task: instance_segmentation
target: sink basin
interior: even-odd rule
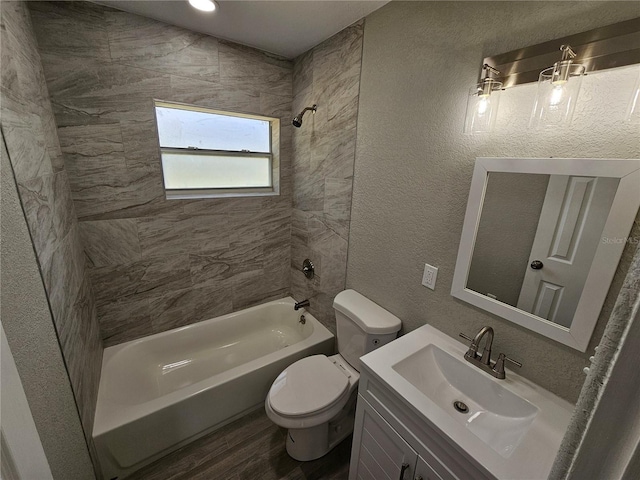
[[[430,344],[391,366],[395,371],[460,423],[464,425],[475,435],[503,457],[508,458],[530,426],[538,413],[538,408],[526,400],[508,390],[462,358],[457,358],[434,345]]]
[[[444,452],[462,451],[496,479],[539,479],[548,477],[573,410],[573,405],[508,369],[505,379],[497,379],[465,360],[464,355],[469,347],[429,325],[425,325],[361,357],[361,394],[371,402],[380,402],[385,398],[392,398],[407,415],[407,421],[421,429],[431,438],[436,438]],[[369,380],[384,390],[367,387]],[[454,402],[462,402],[464,406],[455,409]],[[536,362],[535,358],[526,358],[524,362]]]

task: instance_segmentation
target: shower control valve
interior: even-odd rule
[[[315,273],[314,269],[315,269],[314,265],[311,261],[310,259],[305,259],[303,262],[303,266],[301,270],[308,279],[313,279]]]

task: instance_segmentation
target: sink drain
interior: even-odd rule
[[[469,408],[468,407],[464,402],[460,401],[454,401],[453,404],[454,408],[459,412],[465,414],[469,412]]]

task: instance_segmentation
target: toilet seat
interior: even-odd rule
[[[273,384],[268,395],[268,403],[275,413],[287,417],[303,417],[315,414],[329,409],[342,400],[348,392],[350,383],[348,376],[325,355],[314,355],[300,360],[287,367],[278,377]]]

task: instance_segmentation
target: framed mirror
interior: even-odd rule
[[[451,293],[455,297],[580,351],[586,350],[640,204],[640,159],[585,159],[477,158],[473,175]]]

